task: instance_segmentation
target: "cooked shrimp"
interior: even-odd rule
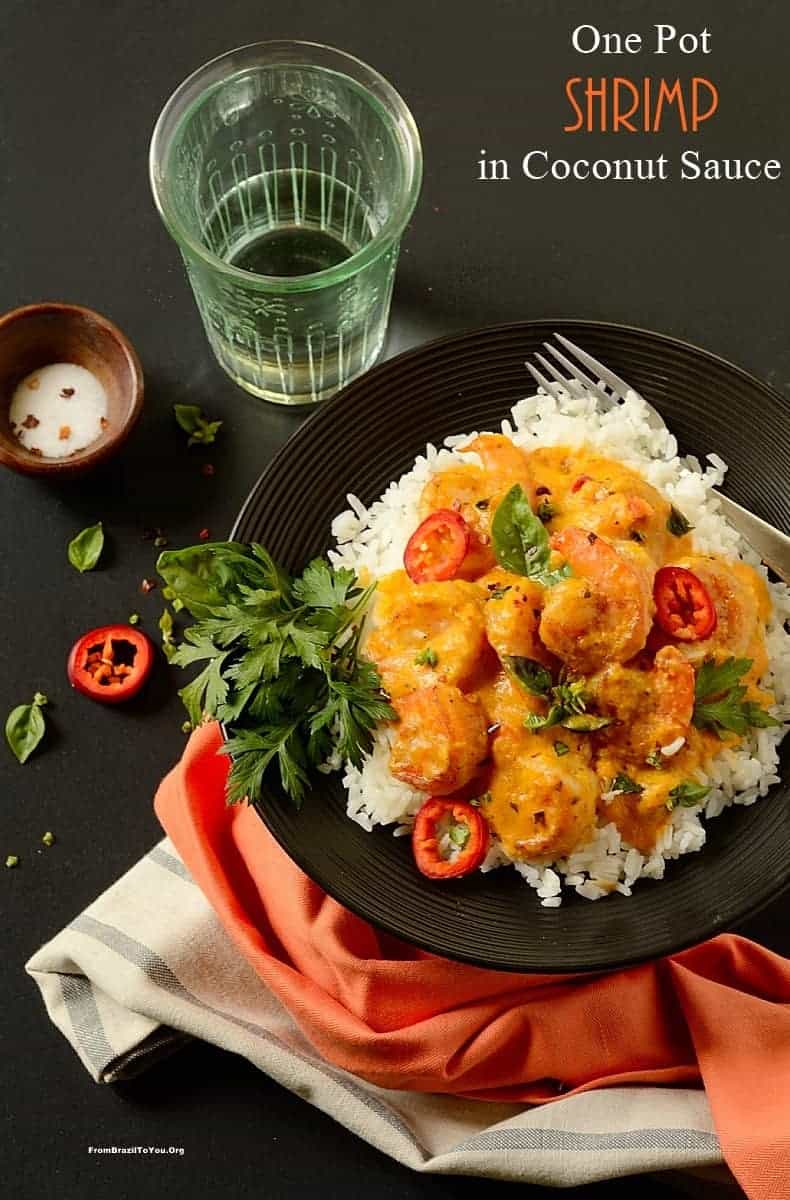
[[[486,636],[502,662],[511,656],[531,658],[549,665],[554,661],[540,641],[538,627],[543,604],[544,588],[528,577],[512,574],[500,568],[489,573],[477,582],[485,596],[484,612]]]
[[[770,614],[770,601],[764,581],[748,564],[694,554],[678,560],[676,564],[693,572],[705,586],[716,609],[717,623],[714,632],[706,639],[682,644],[678,648],[685,658],[696,664],[707,657],[720,658],[731,656],[752,658],[755,662],[751,677],[760,678],[767,667],[762,630]]]
[[[488,477],[496,483],[496,491],[504,493],[517,484],[521,485],[533,503],[534,497],[533,486],[530,477],[526,455],[511,439],[503,435],[486,433],[478,436],[465,446],[464,450],[478,453]]]
[[[624,547],[619,551],[596,534],[577,528],[568,528],[552,536],[551,545],[570,565],[576,575],[547,590],[539,630],[541,639],[548,649],[574,670],[584,673],[594,672],[608,662],[625,662],[644,647],[652,623],[653,606],[650,574],[646,566]]]
[[[489,753],[486,716],[479,702],[466,696],[458,689],[445,684],[437,684],[411,693],[396,703],[399,719],[391,751],[390,768],[393,775],[419,790],[434,795],[448,795],[465,786],[480,770]]]
[[[551,742],[535,735],[503,731],[494,738],[493,747],[494,771],[489,786],[489,799],[482,810],[511,858],[557,857],[568,853],[589,835],[595,820],[598,780],[583,758],[571,750],[562,759],[558,758]]]
[[[365,651],[378,665],[386,691],[395,699],[436,681],[460,686],[472,676],[486,648],[481,589],[460,580],[413,585],[404,572],[396,572],[379,583],[374,614],[376,626],[367,639]]]
[[[615,716],[617,723],[599,734],[600,741],[605,744],[605,752],[617,753],[630,762],[644,764],[649,756],[660,754],[661,748],[674,746],[677,741],[688,737],[694,707],[695,671],[675,646],[666,646],[658,652],[653,665],[648,669],[611,663],[587,681],[587,688],[599,711],[604,715]]]

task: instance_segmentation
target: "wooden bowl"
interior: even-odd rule
[[[110,320],[87,308],[62,303],[46,302],[18,308],[0,316],[0,463],[22,473],[42,476],[61,477],[82,472],[98,464],[114,453],[125,441],[140,415],[143,401],[143,374],[137,354],[122,332]],[[12,433],[9,420],[10,402],[16,386],[26,375],[49,364],[69,362],[86,368],[98,378],[107,393],[107,427],[93,443],[65,458],[49,459],[33,454],[22,445]]]

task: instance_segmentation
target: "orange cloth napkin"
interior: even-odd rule
[[[722,936],[669,958],[600,976],[534,976],[491,971],[443,960],[381,933],[334,902],[286,856],[250,807],[227,808],[223,797],[228,761],[216,753],[222,737],[213,723],[194,732],[181,761],[161,784],[155,803],[159,819],[225,927],[268,988],[277,995],[324,1059],[383,1087],[465,1095],[480,1099],[542,1103],[571,1092],[630,1083],[704,1083],[727,1163],[751,1200],[787,1200],[790,1195],[790,962],[741,937]]]

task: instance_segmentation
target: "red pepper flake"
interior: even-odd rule
[[[202,528],[199,534],[199,539],[203,541],[207,541],[210,536],[210,532],[208,528]]]
[[[100,425],[102,430],[106,430],[109,426],[109,422],[106,417],[102,416],[100,419]]]
[[[75,389],[72,387],[63,387],[60,392],[60,396],[63,398],[68,398],[72,397],[75,393]]]
[[[572,485],[571,490],[572,493],[577,493],[583,486],[586,482],[591,481],[591,476],[583,474],[576,479]]]
[[[60,440],[67,440],[71,435],[71,427],[67,425],[64,425],[60,427],[58,436]]]
[[[26,382],[26,387],[30,390],[36,391],[40,386],[40,379],[34,376]]]
[[[28,414],[22,423],[22,427],[28,429],[36,428],[40,423],[39,419],[32,414]]]
[[[157,587],[157,579],[144,578],[142,581],[140,590],[146,595]]]
[[[211,463],[204,463],[201,468],[201,474],[206,477],[212,477],[215,473],[215,466]]]

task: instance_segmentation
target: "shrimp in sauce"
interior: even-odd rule
[[[748,565],[694,552],[693,534],[677,535],[670,530],[670,502],[634,470],[585,448],[549,447],[526,453],[504,435],[482,434],[465,447],[480,459],[435,473],[422,490],[420,517],[451,507],[470,528],[469,550],[454,580],[414,585],[402,570],[380,581],[374,608],[375,627],[365,643],[398,712],[391,753],[391,772],[427,794],[480,796],[480,810],[510,856],[518,860],[563,857],[588,840],[596,825],[614,821],[626,842],[649,854],[669,819],[673,792],[722,748],[718,736],[693,726],[696,669],[707,658],[748,657],[754,665],[744,678],[749,698],[766,705],[772,698],[757,687],[768,666],[764,632],[772,610],[764,583]],[[549,534],[552,570],[567,564],[570,575],[548,580],[517,575],[497,565],[491,526],[497,507],[515,484],[520,484]],[[705,640],[676,642],[654,622],[653,580],[659,567],[683,566],[702,581],[716,610],[717,626]],[[585,731],[559,725],[541,727],[554,693],[572,681],[599,722]],[[628,790],[615,786],[617,779],[630,781]]]

